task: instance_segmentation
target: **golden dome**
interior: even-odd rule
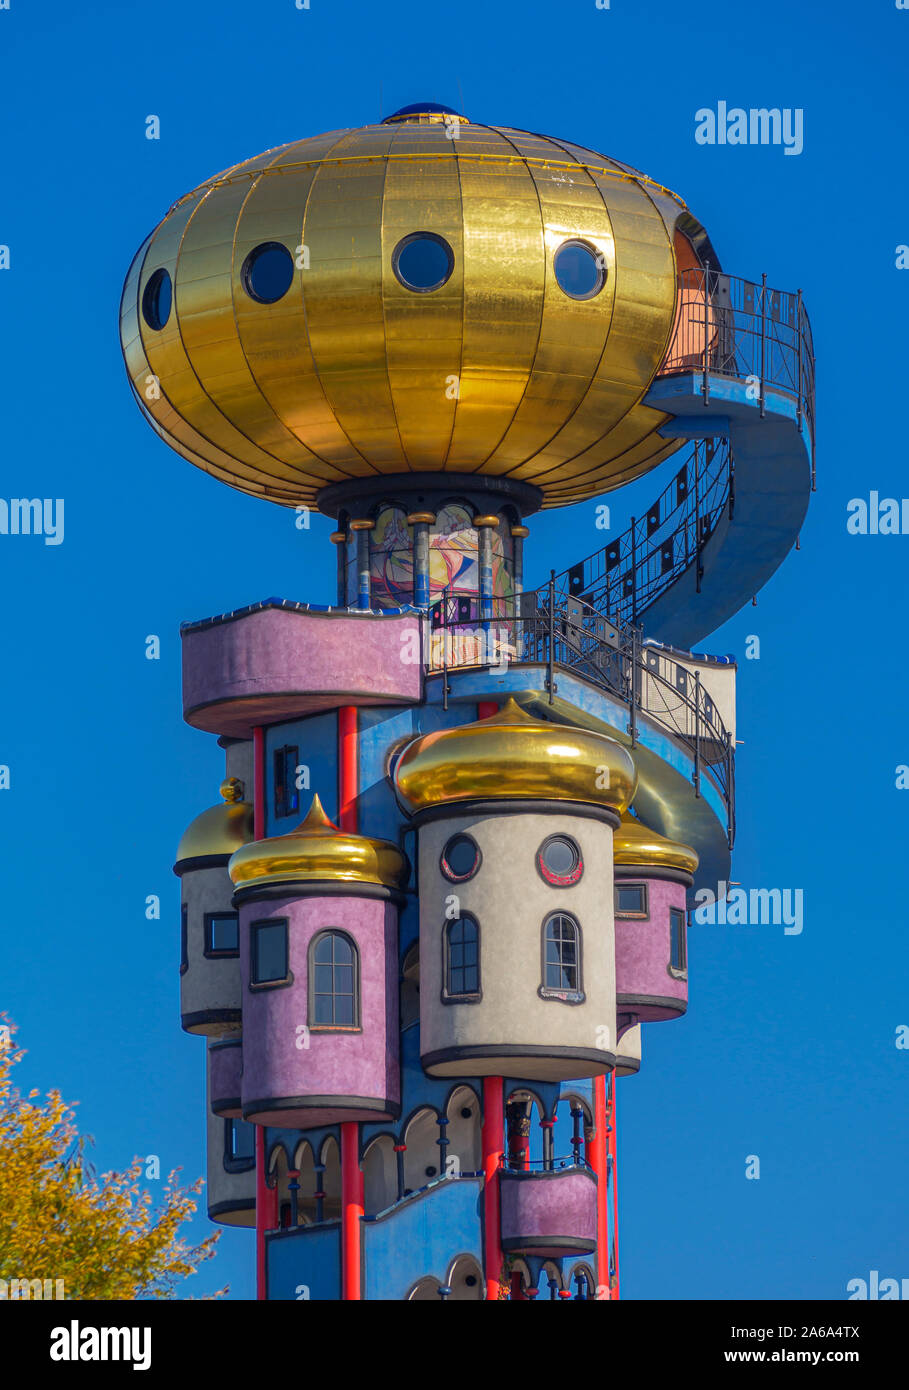
[[[646,827],[639,821],[623,813],[620,828],[614,832],[613,843],[614,861],[615,865],[666,867],[694,874],[699,862],[699,856],[693,848],[680,842],[673,841]]]
[[[177,852],[175,871],[180,874],[190,867],[206,867],[198,862],[193,865],[188,861],[213,860],[224,861],[240,847],[253,838],[254,832],[253,805],[243,800],[244,785],[239,779],[230,778],[223,781],[220,788],[223,802],[203,812],[192,821],[182,835]]]
[[[680,446],[655,432],[669,417],[640,403],[665,355],[677,307],[675,224],[690,217],[678,196],[618,161],[567,141],[418,110],[363,128],[336,131],[289,143],[235,165],[180,198],[143,243],[127,275],[121,306],[121,343],[135,396],[152,426],[183,458],[242,491],[286,505],[314,505],[321,488],[344,480],[440,471],[512,478],[542,489],[544,506],[564,505],[602,492],[644,472]],[[414,286],[398,273],[403,243],[424,232],[448,262],[444,278]],[[570,259],[583,260],[594,281],[562,289]],[[267,251],[276,278],[254,296],[257,258]]]
[[[413,811],[468,800],[522,799],[589,803],[621,811],[632,798],[637,780],[632,758],[618,742],[598,732],[533,718],[510,697],[498,713],[488,718],[421,736],[405,748],[394,771],[398,791]]]
[[[408,877],[408,863],[402,852],[391,842],[342,831],[329,820],[316,794],[307,815],[300,825],[287,834],[246,844],[233,855],[228,867],[232,882],[238,888],[296,881],[344,881],[376,884],[395,889],[403,887]]]

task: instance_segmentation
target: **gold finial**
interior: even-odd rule
[[[330,881],[377,884],[398,890],[406,881],[408,873],[407,860],[397,846],[387,841],[340,830],[328,817],[318,795],[313,795],[312,802],[304,820],[287,834],[248,843],[232,857],[228,867],[231,879],[237,887],[262,886],[271,883]]]
[[[239,779],[235,777],[230,777],[223,780],[219,789],[223,799],[227,804],[237,803],[243,800],[245,790],[244,783]]]
[[[318,794],[314,794],[309,810],[304,819],[296,829],[296,833],[308,832],[325,829],[336,832],[340,828],[327,816]]]

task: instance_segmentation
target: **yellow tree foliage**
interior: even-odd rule
[[[142,1165],[137,1158],[127,1170],[95,1175],[85,1156],[85,1138],[78,1135],[72,1108],[53,1089],[42,1099],[37,1089],[23,1096],[12,1086],[11,1072],[25,1054],[13,1048],[14,1025],[0,1024],[0,1279],[64,1280],[64,1298],[97,1300],[175,1297],[176,1284],[213,1256],[220,1231],[191,1247],[178,1233],[197,1208],[193,1197],[202,1189],[201,1179],[184,1190],[176,1185],[177,1171],[170,1173],[160,1209],[152,1210],[152,1196],[138,1186]]]

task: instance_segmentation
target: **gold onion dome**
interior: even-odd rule
[[[406,747],[395,768],[395,780],[400,796],[414,812],[446,804],[470,800],[537,800],[588,803],[621,812],[632,798],[637,784],[633,759],[617,741],[597,732],[536,719],[509,698],[498,713],[488,718],[421,736]]]
[[[210,860],[224,862],[240,847],[253,838],[254,832],[253,805],[243,799],[244,784],[236,777],[223,780],[220,789],[223,801],[203,812],[192,821],[182,835],[177,852],[175,870],[179,875],[195,861]],[[205,867],[197,861],[195,867]]]
[[[656,433],[668,416],[640,403],[666,354],[677,313],[677,272],[705,235],[677,195],[623,163],[574,143],[523,131],[477,124],[428,102],[378,124],[317,135],[268,150],[209,179],[177,201],[141,246],[126,277],[121,306],[121,342],[135,398],[157,433],[189,462],[242,491],[289,506],[314,503],[329,483],[424,471],[506,477],[541,488],[544,507],[573,503],[640,475],[679,446]],[[423,268],[407,271],[407,249]]]
[[[285,835],[254,841],[245,845],[234,854],[227,868],[234,886],[241,888],[293,881],[338,881],[375,884],[394,889],[402,887],[408,876],[407,859],[392,842],[340,830],[326,815],[319,798],[316,794],[307,816],[295,829]]]
[[[622,817],[620,826],[614,833],[613,842],[614,864],[641,867],[649,866],[674,868],[693,875],[699,864],[699,856],[693,848],[683,843],[674,841],[648,828],[626,813]]]

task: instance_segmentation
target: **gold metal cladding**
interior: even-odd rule
[[[436,514],[427,511],[421,512],[413,512],[406,517],[406,524],[410,526],[415,524],[422,523],[433,524],[436,520]]]
[[[522,799],[589,803],[622,811],[632,799],[637,782],[633,759],[619,743],[596,732],[543,721],[529,716],[510,697],[495,716],[422,736],[406,747],[395,768],[397,791],[412,811],[470,800]]]
[[[476,528],[496,528],[500,523],[500,518],[496,515],[479,515],[473,518],[473,526]]]
[[[613,844],[614,860],[615,864],[645,867],[649,866],[674,868],[692,874],[696,871],[700,858],[693,848],[680,842],[676,842],[648,828],[628,815],[623,815],[620,827],[614,833]]]
[[[176,862],[203,857],[230,855],[254,837],[253,804],[238,800],[225,801],[206,810],[193,820],[182,835],[177,851]]]
[[[515,538],[519,538],[523,539],[529,537],[530,532],[528,527],[521,525],[520,525],[510,527],[510,534]]]
[[[314,796],[309,812],[301,824],[288,834],[246,844],[232,856],[227,868],[232,881],[237,888],[251,884],[263,885],[271,882],[328,880],[370,883],[398,889],[406,882],[408,871],[407,859],[393,843],[342,831],[329,820],[318,797]]]
[[[350,520],[349,525],[351,531],[367,531],[375,529],[376,523],[374,520],[367,518]]]
[[[458,139],[452,139],[443,113],[430,113],[296,141],[225,171],[180,199],[142,246],[126,279],[121,309],[121,341],[135,397],[157,433],[193,464],[242,491],[287,505],[315,505],[320,488],[340,480],[428,470],[513,477],[541,488],[544,506],[567,505],[636,478],[681,445],[655,433],[668,417],[640,404],[665,354],[677,305],[673,228],[685,205],[668,190],[618,162],[561,140],[459,120]],[[436,291],[416,294],[398,281],[391,266],[395,248],[404,237],[423,231],[445,239],[453,255],[452,273]],[[606,284],[592,300],[575,300],[561,291],[554,274],[554,255],[565,240],[581,240],[602,258]],[[271,305],[250,298],[242,271],[249,253],[267,241],[280,244],[294,261],[289,291]],[[160,268],[169,272],[173,289],[170,317],[157,332],[145,322],[140,305],[149,279]]]
[[[329,538],[331,542],[336,545],[340,545],[345,543],[347,539],[347,533],[343,531],[336,531],[331,533]]]

